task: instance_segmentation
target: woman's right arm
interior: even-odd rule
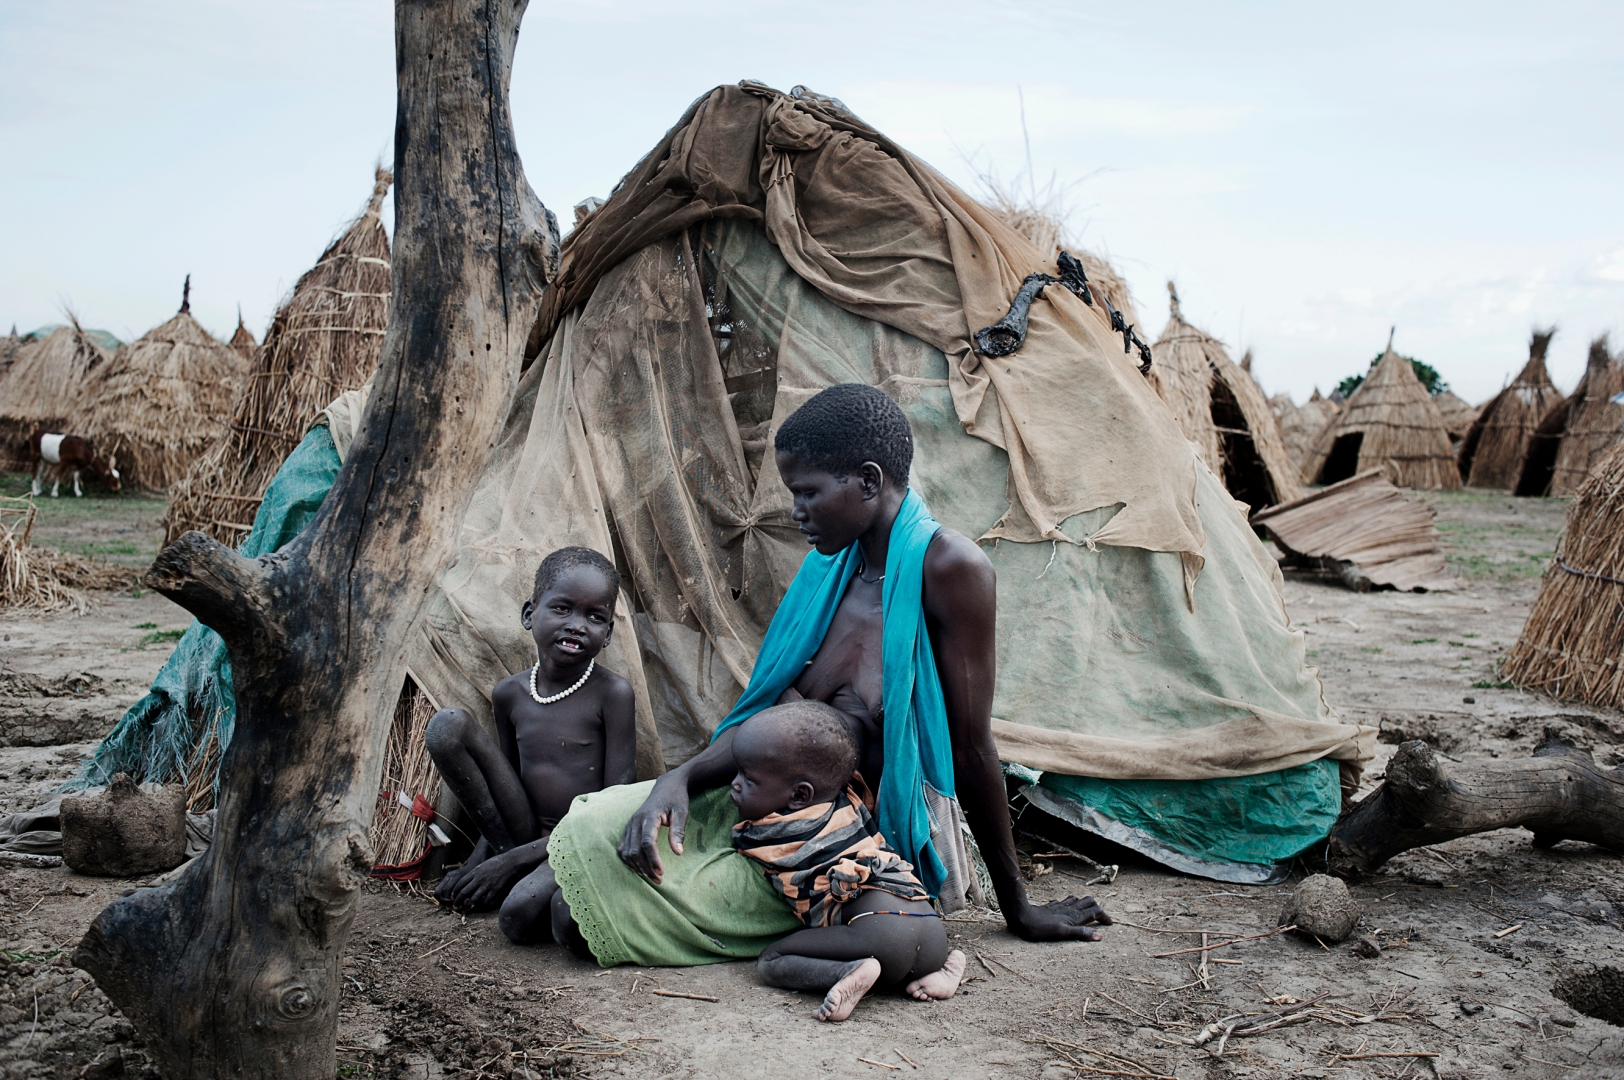
[[[663,865],[659,856],[657,840],[660,826],[668,826],[671,850],[678,855],[682,854],[690,795],[730,783],[737,771],[731,751],[736,727],[723,732],[703,752],[657,779],[649,796],[629,820],[617,851],[623,861],[638,873],[658,885],[663,878]]]

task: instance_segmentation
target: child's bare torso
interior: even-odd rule
[[[518,753],[518,775],[537,817],[549,827],[563,817],[574,797],[606,787],[605,772],[606,748],[604,704],[612,675],[602,669],[594,672],[586,685],[568,697],[546,706],[534,701],[529,692],[529,670],[502,680],[491,694],[500,736],[504,742],[510,736],[501,730],[505,716]]]
[[[792,686],[802,698],[824,702],[846,714],[855,722],[860,745],[859,771],[870,788],[877,791],[883,766],[883,680],[882,647],[883,629],[882,582],[869,583],[854,577],[815,656]]]

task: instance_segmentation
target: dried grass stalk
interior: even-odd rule
[[[239,308],[239,323],[228,344],[231,349],[239,355],[242,359],[251,363],[255,359],[259,346],[252,333],[245,326]]]
[[[86,591],[114,589],[133,585],[140,575],[135,569],[102,563],[93,563],[72,554],[31,546],[29,540],[37,511],[31,499],[24,497],[0,497],[0,610],[8,608],[43,612],[69,610],[81,615],[91,606]]]
[[[360,216],[301,278],[277,312],[247,376],[245,388],[235,401],[227,428],[174,487],[165,521],[166,543],[188,530],[203,531],[234,547],[243,538],[270,481],[324,407],[345,391],[361,388],[375,370],[388,322],[391,282],[388,240],[380,216],[381,202],[391,180],[389,171],[379,168],[372,196]]]
[[[1250,374],[1232,361],[1219,341],[1183,320],[1177,293],[1169,281],[1171,312],[1168,324],[1152,349],[1156,361],[1149,373],[1150,380],[1203,460],[1223,481],[1231,494],[1254,510],[1299,498],[1303,493],[1270,406]]]
[[[437,801],[440,788],[440,777],[427,751],[424,737],[428,723],[435,711],[431,701],[409,679],[398,701],[390,733],[381,788],[388,795],[382,795],[369,833],[378,867],[407,865],[422,857],[428,842],[428,823],[401,805],[396,796],[400,792],[408,801],[419,795],[431,805]]]
[[[1613,403],[1613,398],[1624,392],[1624,357],[1610,357],[1608,335],[1604,334],[1591,343],[1585,375],[1570,400],[1549,489],[1551,495],[1571,496],[1580,489],[1596,464],[1624,438],[1624,405]]]
[[[43,338],[22,343],[0,384],[0,455],[11,469],[30,469],[28,439],[36,425],[60,432],[73,433],[83,418],[82,389],[91,376],[110,359],[110,354],[87,333],[69,312],[69,325],[57,327]]]
[[[1391,341],[1372,372],[1344,404],[1341,412],[1319,435],[1302,477],[1309,482],[1332,482],[1385,465],[1393,482],[1402,487],[1426,489],[1457,489],[1462,485],[1443,418],[1408,360],[1393,351]],[[1341,476],[1326,476],[1326,463],[1339,437],[1361,435],[1356,462]]]
[[[1502,673],[1525,689],[1543,691],[1565,701],[1612,708],[1624,705],[1624,447],[1624,443],[1611,449],[1581,488],[1567,515],[1567,525],[1520,636],[1509,654]]]
[[[120,347],[112,359],[92,375],[84,390],[82,433],[92,439],[102,457],[115,455],[124,483],[162,492],[182,479],[194,460],[223,433],[248,366],[236,352],[201,328],[184,305],[179,313],[135,342]]]
[[[1562,404],[1563,396],[1551,381],[1544,362],[1549,343],[1555,332],[1554,328],[1544,331],[1534,330],[1531,340],[1529,360],[1516,379],[1487,404],[1469,430],[1459,453],[1459,474],[1469,486],[1511,489],[1517,485],[1532,436],[1550,411]]]
[[[219,740],[219,725],[224,710],[218,710],[183,768],[180,780],[185,789],[188,813],[203,813],[215,807],[215,797],[222,752]]]

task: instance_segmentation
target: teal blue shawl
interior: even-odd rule
[[[931,517],[922,499],[910,488],[892,527],[885,570],[882,641],[884,770],[877,795],[878,826],[888,843],[914,866],[931,895],[938,895],[947,873],[931,844],[931,822],[925,799],[924,785],[945,796],[954,797],[954,771],[945,705],[922,605],[922,572],[926,550],[941,526]],[[773,617],[756,659],[750,682],[728,716],[717,726],[716,735],[775,704],[817,652],[862,557],[856,542],[831,557],[810,551]]]

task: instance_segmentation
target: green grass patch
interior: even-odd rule
[[[1435,643],[1439,640],[1435,636],[1426,638],[1412,639],[1411,644],[1414,645],[1418,645]]]
[[[1501,680],[1497,681],[1487,680],[1476,680],[1471,685],[1472,688],[1484,689],[1515,689],[1515,683],[1509,680]]]
[[[1367,653],[1378,654],[1384,651],[1381,647],[1362,647],[1361,651]]]
[[[1465,643],[1462,641],[1448,641],[1447,644],[1452,647],[1456,647],[1461,648],[1465,647]]]
[[[184,630],[177,629],[173,630],[161,630],[145,634],[136,647],[143,649],[151,645],[176,642],[184,635]]]
[[[157,630],[157,624],[151,621],[133,625],[132,629],[141,630]]]

